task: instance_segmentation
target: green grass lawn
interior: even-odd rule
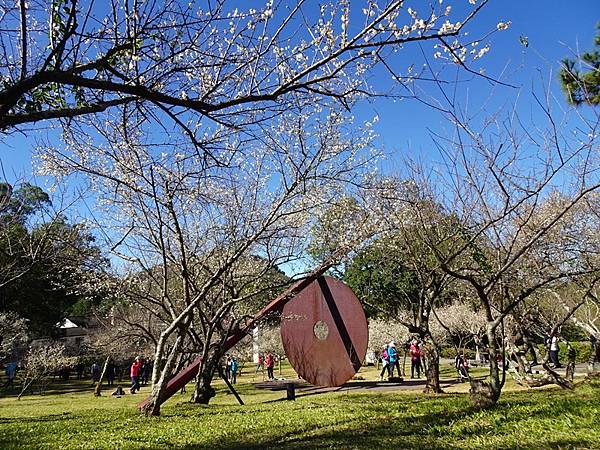
[[[272,391],[254,388],[250,375],[244,375],[236,387],[247,405],[239,406],[221,382],[216,383],[218,395],[208,407],[186,403],[192,391],[190,384],[187,394],[177,394],[163,406],[160,418],[141,418],[135,406],[149,391],[148,386],[139,394],[115,398],[106,393],[100,398],[93,398],[89,384],[78,382],[51,385],[45,395],[28,395],[19,401],[13,396],[0,399],[0,448],[43,448],[60,449],[83,448],[292,448],[302,449],[323,448],[391,448],[431,449],[442,448],[473,449],[490,448],[501,449],[600,448],[600,381],[581,385],[572,393],[553,388],[537,390],[516,390],[509,384],[496,408],[488,411],[474,411],[469,406],[466,383],[454,386],[444,395],[426,395],[419,392],[342,391],[300,397],[294,402],[284,401],[285,391]],[[375,379],[376,369],[369,369],[360,374],[367,379]],[[453,376],[451,369],[444,374]]]

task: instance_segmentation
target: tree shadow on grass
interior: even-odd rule
[[[491,433],[510,434],[510,430],[516,423],[535,416],[548,417],[548,410],[529,411],[525,408],[514,410],[514,404],[499,404],[489,412],[490,422],[488,427],[477,428],[475,417],[488,414],[470,407],[465,407],[443,412],[433,412],[403,417],[393,416],[379,416],[377,420],[370,420],[364,417],[357,419],[351,418],[321,425],[308,426],[298,423],[297,430],[267,438],[262,438],[256,442],[249,442],[247,437],[241,436],[229,435],[226,441],[221,440],[210,445],[203,444],[174,447],[182,450],[220,448],[229,450],[240,449],[256,450],[273,448],[282,449],[345,448],[384,448],[426,450],[446,448],[462,448],[462,443],[466,443],[470,440],[485,440]],[[496,446],[481,446],[480,448],[510,449],[514,448],[531,449],[598,448],[598,443],[575,436],[569,438],[557,439],[550,430],[533,443],[521,442]],[[458,423],[466,424],[458,430],[451,428]],[[504,429],[498,429],[500,423]]]
[[[219,448],[229,450],[275,448],[279,449],[346,448],[381,448],[434,450],[440,448],[550,449],[567,448],[600,448],[600,443],[592,440],[598,434],[570,432],[570,425],[560,422],[569,414],[575,422],[581,416],[588,424],[596,424],[593,409],[600,397],[600,390],[589,389],[573,396],[563,391],[532,392],[528,395],[507,393],[494,409],[479,411],[468,406],[468,397],[463,394],[423,395],[410,395],[369,392],[359,392],[336,396],[334,407],[329,406],[329,399],[317,397],[274,407],[275,420],[265,420],[265,406],[233,407],[187,405],[167,410],[161,420],[177,420],[177,416],[189,419],[200,428],[221,423],[213,416],[222,417],[231,428],[215,426],[214,430],[190,436],[188,445],[178,445],[169,441],[168,434],[149,433],[153,439],[162,438],[161,444],[145,442],[145,434],[131,436],[131,442],[125,437],[125,447],[148,448],[208,449]],[[65,427],[74,430],[81,429],[80,419],[87,423],[87,430],[94,430],[103,419],[94,412],[86,412],[86,416],[57,414],[36,417],[0,419],[0,448],[16,448],[22,445],[32,448],[47,447],[51,440],[53,422],[65,421]],[[236,415],[243,415],[252,420],[248,429],[248,420],[238,422]],[[31,424],[37,431],[33,434],[23,433]],[[537,429],[529,435],[525,427],[533,424]],[[237,423],[245,423],[244,431],[235,428]],[[303,412],[310,409],[317,410],[303,416]],[[202,420],[210,415],[212,420]],[[259,415],[257,419],[252,418],[255,413]],[[19,427],[21,421],[27,425]],[[42,426],[35,428],[35,422]]]
[[[51,414],[43,416],[27,417],[0,417],[0,424],[15,424],[13,423],[21,424],[28,423],[51,422],[58,421],[71,420],[75,417],[69,412],[65,412],[60,414]]]
[[[35,395],[36,396],[68,394],[87,392],[93,393],[94,386],[89,381],[73,380],[66,381],[60,380],[53,380],[44,385],[35,384],[24,393],[24,397]],[[0,396],[6,398],[17,397],[21,391],[21,385],[18,385],[13,388],[0,391]],[[113,387],[108,387],[104,384],[104,389],[113,389]]]

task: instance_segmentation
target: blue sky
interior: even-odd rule
[[[519,109],[525,114],[534,109],[529,94],[533,86],[539,87],[543,81],[550,79],[552,88],[560,95],[557,74],[560,60],[578,48],[584,51],[592,46],[597,22],[600,18],[600,0],[565,1],[561,0],[492,0],[480,14],[471,30],[473,36],[494,28],[497,22],[510,20],[512,24],[508,30],[495,34],[491,39],[491,50],[481,62],[489,76],[500,78],[518,87],[512,88],[493,86],[488,82],[463,73],[459,78],[466,82],[460,84],[459,92],[471,109],[478,108],[485,99],[489,108],[511,105],[519,94]],[[443,130],[444,124],[442,117],[430,109],[414,101],[404,101],[397,103],[381,100],[370,104],[363,105],[358,112],[358,118],[366,118],[376,114],[381,118],[375,129],[380,136],[379,142],[389,153],[408,152],[421,155],[425,158],[434,157],[430,152],[431,144],[428,129]],[[32,175],[31,152],[36,142],[35,136],[12,135],[4,138],[0,145],[0,158],[5,175],[10,182],[22,177],[28,178]],[[467,0],[458,0],[450,3],[455,9],[468,6]],[[411,59],[417,49],[400,54],[406,59],[406,66],[410,65]],[[527,48],[520,43],[520,36],[525,36],[530,44]],[[432,55],[433,50],[430,45],[423,48],[426,54]],[[420,1],[412,1],[411,5],[419,5]],[[388,163],[393,167],[393,161]]]
[[[467,104],[471,112],[485,104],[486,111],[481,114],[489,113],[498,109],[511,107],[518,97],[518,111],[524,116],[542,119],[541,113],[535,105],[531,93],[534,89],[539,95],[542,87],[550,87],[557,97],[560,106],[567,107],[560,90],[558,75],[561,60],[578,49],[582,52],[592,48],[597,23],[600,19],[600,0],[569,1],[551,0],[494,0],[483,10],[472,30],[473,35],[489,29],[499,21],[512,21],[510,29],[494,34],[491,39],[491,51],[480,61],[487,74],[517,87],[513,88],[492,85],[488,82],[463,73],[459,79],[468,81],[458,87],[464,108]],[[424,159],[435,158],[428,129],[443,130],[446,124],[440,114],[421,104],[413,101],[394,104],[382,102],[370,106],[370,114],[377,113],[381,119],[376,129],[380,136],[380,142],[388,152],[418,155]],[[529,44],[526,48],[520,41],[520,37],[526,38]]]

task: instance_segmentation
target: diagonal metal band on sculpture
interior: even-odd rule
[[[267,305],[241,330],[230,336],[225,342],[223,351],[227,352],[246,336],[269,313],[283,310],[281,328],[282,338],[285,350],[290,362],[300,377],[317,386],[340,386],[352,377],[359,369],[366,353],[368,338],[368,326],[362,306],[350,288],[340,281],[321,275],[328,267],[324,265],[288,289]],[[196,376],[202,358],[198,358],[169,381],[161,400],[161,404]],[[147,405],[150,399],[146,399],[137,406],[142,409]]]
[[[352,290],[340,281],[327,277],[320,277],[286,304],[283,310],[281,325],[281,335],[287,357],[299,376],[315,386],[340,386],[354,376],[360,367],[366,353],[368,341],[368,330],[366,318],[362,307]]]

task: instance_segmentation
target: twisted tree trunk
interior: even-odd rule
[[[207,405],[216,394],[215,390],[211,385],[214,375],[218,368],[218,366],[221,356],[218,352],[213,352],[208,358],[204,358],[199,368],[195,389],[192,398],[192,402]]]

